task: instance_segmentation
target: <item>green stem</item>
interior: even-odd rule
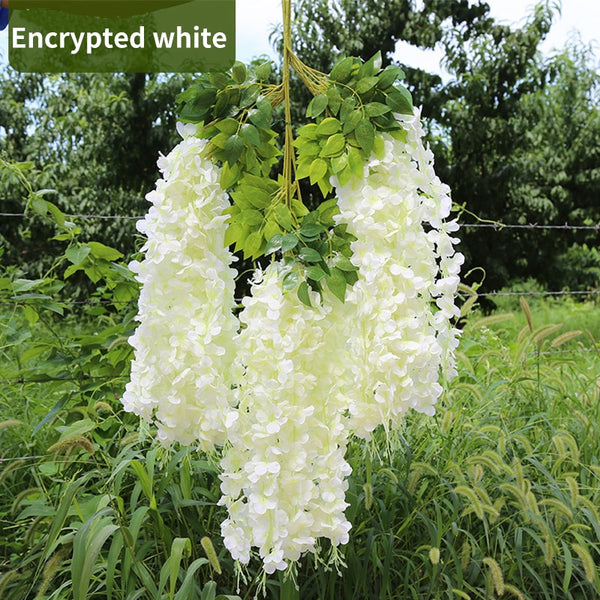
[[[290,75],[291,67],[290,62],[292,50],[292,44],[291,39],[292,35],[291,26],[291,0],[282,0],[283,20],[283,68],[282,79],[284,100],[285,116],[285,140],[284,155],[283,176],[285,184],[285,202],[291,213],[292,192],[293,146],[293,134],[291,118]]]

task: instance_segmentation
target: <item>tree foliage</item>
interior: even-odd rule
[[[510,223],[581,224],[598,222],[600,214],[593,199],[597,193],[599,160],[596,145],[598,122],[597,97],[597,72],[591,68],[591,54],[574,47],[544,62],[538,48],[550,29],[557,7],[548,2],[537,5],[524,25],[515,29],[493,21],[486,3],[424,1],[419,8],[407,0],[392,1],[322,0],[315,2],[301,1],[297,7],[298,52],[305,61],[326,70],[339,51],[367,58],[374,46],[382,49],[386,61],[391,63],[397,40],[403,40],[423,48],[443,47],[450,80],[444,84],[438,76],[402,64],[416,104],[421,106],[429,123],[438,172],[452,188],[454,202],[479,218]],[[498,288],[515,279],[534,277],[547,286],[591,285],[598,272],[590,238],[535,231],[515,236],[513,231],[491,235],[484,229],[462,231],[462,249],[469,259],[465,270],[480,266],[486,270],[486,288]],[[577,256],[579,276],[565,266]]]
[[[547,1],[537,6],[526,23],[516,29],[494,22],[486,2],[471,3],[466,0],[427,0],[417,5],[410,0],[298,0],[295,6],[295,51],[305,63],[327,74],[342,53],[368,59],[381,50],[383,68],[396,60],[406,74],[406,83],[429,125],[438,174],[451,186],[455,203],[481,218],[510,223],[591,224],[600,220],[597,198],[600,161],[598,154],[598,72],[592,68],[592,52],[575,45],[544,61],[537,51],[558,9]],[[9,69],[0,75],[0,153],[13,161],[27,163],[36,189],[55,190],[43,196],[67,212],[128,215],[143,214],[146,204],[143,197],[156,179],[156,158],[159,151],[165,152],[174,144],[175,96],[190,83],[185,76],[103,75],[80,74],[49,76],[16,73]],[[498,288],[517,278],[535,277],[546,286],[590,286],[598,281],[593,235],[536,231],[490,233],[486,230],[464,229],[462,248],[468,259],[467,269],[481,265],[486,271],[486,288]],[[0,235],[6,248],[5,261],[19,261],[39,273],[41,255],[54,252],[43,240],[48,232],[42,222],[33,220],[25,228],[21,222],[6,218],[0,222]],[[402,57],[393,56],[398,40],[424,48],[443,47],[450,80],[402,64]],[[88,221],[84,226],[91,237],[116,245],[127,254],[135,248],[132,221]],[[14,178],[0,174],[0,207],[3,212],[21,212],[23,208]],[[311,95],[299,81],[292,95],[296,102],[292,121],[300,123]],[[280,133],[284,118],[275,112],[272,129]],[[310,210],[316,206],[302,181],[303,196]]]
[[[143,197],[156,179],[156,159],[160,151],[165,152],[173,145],[176,136],[174,98],[188,79],[183,76],[165,78],[155,75],[133,74],[106,75],[88,74],[65,74],[49,76],[38,74],[20,74],[9,68],[0,77],[0,154],[23,165],[34,188],[46,190],[46,197],[67,213],[132,216],[145,213],[146,205]],[[0,223],[0,237],[7,250],[5,261],[21,263],[33,272],[41,272],[46,254],[46,267],[56,252],[51,244],[44,242],[51,230],[42,219],[25,223],[4,218]],[[135,251],[132,222],[91,220],[85,226],[87,235],[119,247],[124,253]],[[1,212],[20,213],[24,209],[18,179],[5,170],[0,176],[0,208]]]

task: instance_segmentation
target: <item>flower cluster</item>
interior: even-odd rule
[[[244,298],[240,320],[244,326],[237,340],[238,408],[228,414],[228,446],[222,461],[222,503],[227,505],[229,516],[221,526],[225,544],[235,559],[247,564],[252,546],[257,547],[267,573],[285,569],[288,561],[296,561],[304,551],[314,551],[318,537],[328,538],[335,545],[347,543],[350,524],[345,517],[347,480],[351,470],[345,459],[347,432],[344,414],[345,402],[339,386],[343,384],[343,364],[331,359],[343,344],[340,313],[332,308],[331,299],[320,306],[317,294],[312,299],[316,308],[308,308],[292,293],[283,294],[280,281],[281,264],[273,263],[265,271],[256,275],[251,296]]]
[[[443,222],[450,215],[451,203],[448,187],[441,183],[433,168],[433,154],[422,142],[423,133],[418,112],[413,116],[398,116],[407,137],[406,143],[383,133],[383,150],[373,154],[364,168],[364,176],[336,189],[340,211],[337,217],[357,239],[352,244],[352,262],[359,268],[360,278],[349,293],[345,310],[349,312],[347,322],[353,324],[348,338],[349,357],[353,362],[349,372],[355,392],[350,402],[351,428],[359,437],[368,437],[378,425],[396,427],[404,413],[410,408],[433,415],[434,406],[442,391],[439,381],[440,369],[449,377],[454,375],[453,352],[458,343],[458,332],[451,324],[451,319],[459,315],[454,299],[459,281],[458,273],[464,258],[452,248],[456,240],[449,235],[459,228],[455,221]]]
[[[291,266],[273,261],[264,271],[258,270],[238,318],[234,317],[234,258],[225,247],[227,196],[220,188],[220,169],[202,154],[207,142],[196,137],[196,126],[182,127],[183,141],[158,163],[164,175],[148,198],[153,206],[138,229],[147,236],[144,261],[130,265],[142,284],[138,319],[141,323],[130,341],[135,349],[131,378],[123,398],[124,408],[155,422],[162,442],[198,443],[206,451],[222,445],[221,502],[229,512],[222,526],[223,541],[235,559],[247,564],[253,548],[257,548],[267,574],[282,569],[308,551],[315,552],[319,538],[328,538],[333,546],[347,543],[351,525],[344,515],[350,467],[344,457],[350,434],[368,438],[377,426],[396,427],[409,408],[431,415],[442,390],[438,379],[455,375],[454,354],[459,335],[451,321],[460,314],[454,302],[463,256],[454,250],[456,221],[446,221],[452,208],[448,188],[435,176],[432,152],[424,146],[419,114],[398,116],[407,140],[384,133],[364,169],[364,176],[335,187],[340,211],[336,218],[357,238],[351,245],[359,276],[343,305],[325,289],[322,297],[310,290],[312,308],[303,304],[294,292],[284,293],[280,279]]]
[[[234,400],[228,375],[235,352],[234,346],[238,323],[233,313],[235,270],[230,267],[234,257],[225,246],[224,235],[227,216],[222,213],[229,205],[228,197],[220,188],[220,169],[202,154],[207,142],[195,136],[196,125],[179,127],[183,140],[167,157],[160,157],[158,164],[163,176],[147,196],[152,205],[145,219],[137,224],[139,231],[148,237],[143,249],[145,260],[130,265],[142,285],[137,319],[141,322],[129,343],[136,349],[130,378],[122,400],[125,408],[157,424],[159,438],[164,442],[199,443],[202,449],[210,450],[226,441],[223,415]]]

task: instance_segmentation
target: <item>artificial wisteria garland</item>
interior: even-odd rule
[[[133,261],[130,266],[141,285],[137,320],[141,323],[129,341],[135,350],[130,379],[122,398],[124,408],[156,423],[158,439],[166,443],[176,441],[186,444],[197,443],[202,450],[210,451],[227,441],[223,414],[235,403],[229,374],[235,355],[235,338],[239,323],[233,314],[236,271],[231,266],[235,258],[225,246],[224,238],[229,200],[219,183],[220,169],[202,154],[207,142],[195,136],[197,126],[189,124],[177,126],[183,139],[168,156],[159,158],[158,164],[163,176],[146,198],[153,204],[144,220],[138,222],[137,229],[148,237],[142,251],[145,256],[142,262]]]
[[[183,118],[191,123],[177,126],[184,140],[158,162],[162,177],[147,198],[153,205],[138,229],[147,236],[143,261],[130,264],[141,286],[137,330],[130,340],[135,355],[123,407],[154,423],[160,442],[193,444],[220,457],[221,501],[229,514],[221,525],[225,545],[238,562],[247,564],[255,547],[267,573],[284,570],[306,552],[317,552],[323,538],[334,548],[348,542],[351,525],[345,514],[350,466],[344,457],[351,436],[368,439],[379,425],[387,431],[398,427],[409,408],[430,415],[443,390],[438,380],[455,376],[454,358],[459,332],[452,323],[460,314],[455,302],[463,256],[455,251],[457,223],[449,219],[451,207],[449,190],[435,175],[432,152],[423,144],[424,130],[406,89],[394,83],[402,73],[397,66],[381,70],[380,55],[366,62],[345,57],[327,77],[309,70],[286,48],[287,61],[315,88],[308,112],[317,122],[301,127],[294,143],[290,124],[286,126],[283,175],[278,181],[267,177],[279,154],[270,125],[272,107],[284,99],[289,120],[289,79],[280,87],[262,83],[269,71],[251,74],[238,62],[229,76],[209,76],[183,97]],[[237,305],[234,298],[236,273],[231,245],[246,258],[270,257],[252,275],[250,293]],[[304,178],[334,196],[310,213],[301,201],[298,181]]]
[[[341,389],[346,383],[342,352],[344,344],[341,312],[336,310],[331,302],[320,303],[314,293],[315,309],[305,306],[295,294],[283,292],[278,271],[283,266],[274,262],[263,272],[257,272],[251,296],[244,298],[240,321],[243,327],[238,338],[238,406],[228,414],[228,446],[222,460],[222,503],[227,506],[229,516],[222,525],[224,540],[233,557],[247,564],[251,546],[257,547],[267,573],[285,569],[288,561],[296,561],[304,551],[314,551],[318,537],[328,538],[334,545],[347,542],[350,525],[344,515],[347,478],[352,470],[344,458],[348,434],[344,414],[345,404]]]
[[[365,165],[363,178],[354,178],[344,186],[335,185],[340,212],[335,218],[338,222],[347,223],[348,229],[358,239],[351,243],[353,263],[359,268],[360,278],[351,288],[344,308],[348,313],[346,322],[352,325],[346,344],[347,360],[353,365],[349,372],[355,393],[348,405],[351,417],[349,427],[355,435],[367,438],[378,425],[397,429],[402,416],[411,408],[431,416],[442,389],[439,381],[440,369],[449,379],[455,374],[453,353],[458,343],[459,331],[452,326],[452,319],[461,315],[454,302],[459,282],[458,274],[464,258],[452,248],[458,240],[449,236],[459,228],[455,221],[443,222],[450,215],[451,203],[448,187],[440,182],[433,169],[433,154],[422,143],[423,131],[417,110],[415,116],[398,116],[407,135],[406,143],[383,133],[383,151],[378,155],[373,154]]]

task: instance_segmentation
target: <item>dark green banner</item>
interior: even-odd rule
[[[230,68],[235,59],[235,0],[111,0],[107,1],[75,0],[10,0],[9,43],[9,62],[14,69],[24,72],[203,72]]]

